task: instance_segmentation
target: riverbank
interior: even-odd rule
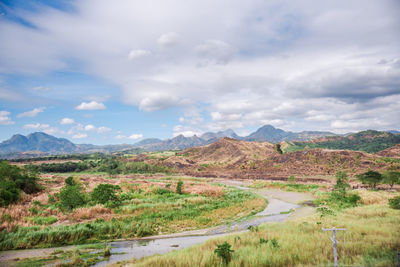
[[[105,261],[101,262],[100,265],[105,265],[119,261],[131,259],[132,257],[139,258],[156,254],[162,254],[167,252],[192,246],[213,238],[222,236],[230,233],[246,231],[250,226],[255,227],[266,222],[282,222],[292,215],[291,211],[301,207],[295,202],[300,202],[311,198],[311,196],[294,192],[288,192],[272,190],[260,190],[257,194],[261,195],[269,201],[269,205],[262,211],[250,217],[228,224],[224,224],[216,227],[173,234],[147,237],[135,240],[127,240],[107,243],[112,246],[111,253],[113,254]],[[21,250],[13,251],[8,251],[0,253],[0,262],[15,263],[15,259],[22,260],[34,256],[44,258],[51,256],[55,249],[61,248],[49,248],[47,249]],[[76,246],[61,247],[65,250],[73,250]],[[292,203],[284,201],[290,200]],[[279,197],[282,199],[275,198]]]

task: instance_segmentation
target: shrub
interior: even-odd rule
[[[346,192],[350,187],[350,185],[348,183],[348,177],[346,172],[345,172],[340,171],[336,173],[336,183],[335,185],[332,193],[337,195],[338,197],[342,198],[346,197]]]
[[[400,196],[399,196],[389,199],[389,207],[393,209],[400,209]]]
[[[218,245],[217,244],[217,248],[214,251],[214,253],[218,255],[222,259],[225,264],[227,264],[231,261],[232,255],[232,254],[234,251],[235,250],[231,250],[231,245],[227,242],[222,243],[224,244]]]
[[[278,248],[279,246],[278,242],[276,238],[272,238],[271,240],[271,244],[274,248]]]
[[[118,197],[115,192],[116,190],[120,190],[120,187],[118,186],[113,185],[109,184],[98,184],[93,190],[90,195],[91,196],[91,200],[99,204],[105,204],[109,202],[113,202],[120,201]]]
[[[86,201],[86,197],[83,191],[83,188],[79,185],[75,185],[71,186],[69,185],[65,185],[61,190],[59,195],[60,199],[60,204],[63,209],[70,210],[74,209],[81,206],[85,205]]]
[[[70,176],[65,180],[65,184],[68,185],[72,186],[77,184],[75,183],[77,182],[75,182],[73,177],[71,176]]]
[[[110,247],[106,247],[104,251],[103,256],[106,258],[111,256],[111,248]]]
[[[25,193],[30,194],[40,191],[40,186],[36,182],[37,178],[35,174],[30,174],[16,166],[14,166],[4,161],[0,161],[0,206],[6,206],[18,200],[20,195],[20,191],[24,191]]]
[[[390,185],[391,189],[395,183],[400,183],[400,172],[390,171],[385,173],[384,172],[383,178],[383,182],[386,184]]]
[[[295,176],[291,175],[292,176],[289,176],[287,181],[291,183],[294,183],[296,180]]]
[[[171,191],[163,188],[158,188],[160,187],[156,188],[153,192],[156,194],[162,195],[167,194],[173,193]]]
[[[184,193],[182,192],[183,186],[183,182],[181,181],[180,180],[177,184],[176,189],[176,193],[180,194]]]

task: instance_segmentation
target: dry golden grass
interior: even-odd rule
[[[332,265],[333,260],[332,243],[330,239],[331,233],[323,232],[320,227],[343,227],[347,229],[345,237],[342,231],[336,235],[339,241],[338,250],[339,266],[391,266],[395,250],[400,249],[400,211],[391,209],[386,205],[371,205],[351,208],[335,216],[328,216],[320,219],[319,215],[287,222],[283,224],[275,223],[266,224],[260,227],[259,231],[253,231],[209,240],[202,244],[190,248],[172,252],[161,256],[157,255],[138,260],[134,260],[121,265],[128,266],[178,266],[182,267],[201,266],[224,266],[221,260],[213,253],[216,246],[226,241],[231,244],[234,251],[231,263],[227,266],[323,266]],[[275,238],[280,246],[273,247],[270,240],[267,244],[260,244],[260,238],[271,240]]]
[[[224,192],[224,188],[220,186],[216,186],[208,184],[200,183],[196,183],[194,184],[184,184],[183,192],[186,193],[193,194],[197,194],[209,197],[219,197],[223,196]]]
[[[389,199],[399,194],[389,192],[381,191],[371,191],[359,189],[360,190],[354,190],[354,192],[357,192],[360,196],[364,205],[381,204],[387,204]]]
[[[71,216],[75,221],[90,220],[88,219],[102,218],[111,217],[108,215],[112,214],[112,213],[111,209],[106,208],[102,205],[98,204],[96,206],[79,208],[75,209],[71,215]]]
[[[208,213],[203,214],[202,216],[194,219],[190,219],[173,221],[168,225],[168,232],[172,232],[192,230],[200,227],[201,228],[207,227],[218,224],[248,215],[253,211],[256,212],[263,210],[267,204],[265,199],[260,198],[249,200],[243,203],[228,207],[216,209]],[[207,224],[204,220],[208,221]]]

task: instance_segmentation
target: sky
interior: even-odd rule
[[[384,130],[400,130],[400,0],[328,0],[323,1],[301,0],[219,0],[157,0],[78,0],[0,0],[0,142],[17,133],[24,134],[41,131],[79,143],[105,144],[132,143],[151,137],[166,139],[182,134],[186,136],[231,128],[243,137],[266,123],[290,131],[316,130],[344,133],[369,129]]]

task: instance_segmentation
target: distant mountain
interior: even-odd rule
[[[224,131],[220,131],[216,133],[211,132],[207,132],[201,135],[200,138],[206,140],[206,141],[215,140],[215,141],[221,138],[226,137],[232,138],[235,139],[239,139],[242,137],[239,137],[232,129],[228,129]]]
[[[13,135],[10,139],[0,143],[0,152],[5,153],[19,152],[34,151],[39,151],[44,152],[61,154],[62,153],[70,153],[78,151],[78,146],[68,140],[64,138],[57,138],[53,136],[40,132],[36,132],[25,136],[19,134]]]
[[[155,143],[146,145],[140,147],[148,151],[152,151],[173,150],[179,150],[197,146],[201,146],[209,143],[205,140],[196,136],[197,135],[190,137],[186,137],[182,135],[179,135],[171,139],[168,139],[159,143]]]
[[[124,144],[100,146],[89,144],[75,144],[64,138],[59,138],[40,132],[33,133],[26,136],[18,134],[14,135],[10,139],[0,143],[0,158],[7,158],[30,157],[33,155],[54,154],[83,153],[92,153],[96,152],[107,153],[112,153],[122,151],[127,151],[130,153],[138,153],[145,151],[180,150],[188,148],[201,146],[210,144],[222,138],[226,137],[239,140],[276,143],[286,141],[285,151],[295,151],[310,147],[341,149],[360,150],[368,152],[377,152],[399,143],[400,135],[387,132],[367,131],[343,136],[339,136],[329,132],[314,131],[292,132],[276,128],[270,125],[264,125],[255,132],[245,137],[240,137],[231,129],[214,133],[210,132],[205,133],[199,137],[197,136],[187,137],[180,135],[170,139],[162,140],[155,138],[145,139],[134,144]]]
[[[163,140],[156,138],[149,138],[142,140],[134,144],[135,147],[140,147],[142,146],[155,144],[163,142]]]
[[[264,125],[255,132],[241,139],[248,141],[270,142],[275,143],[285,141],[304,141],[311,140],[315,138],[326,136],[334,136],[335,134],[330,132],[310,131],[305,131],[297,133],[276,128],[270,125]]]
[[[368,130],[360,132],[346,135],[347,136],[334,136],[317,138],[307,142],[292,142],[292,144],[287,147],[285,151],[295,151],[302,150],[306,148],[321,148],[336,149],[351,150],[364,151],[370,153],[375,153],[383,150],[393,146],[400,143],[400,135],[394,134],[388,132],[384,132],[372,130]]]
[[[255,132],[243,138],[244,140],[249,141],[256,141],[263,142],[267,141],[268,142],[278,142],[290,139],[290,137],[294,135],[293,134],[292,132],[287,132],[281,129],[278,129],[270,125],[264,125]]]

